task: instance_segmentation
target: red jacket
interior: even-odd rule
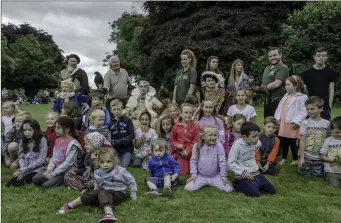
[[[55,129],[54,127],[48,127],[46,131],[45,130],[44,135],[47,139],[48,148],[47,155],[48,158],[51,158],[53,154],[53,149],[55,144],[55,140],[59,137],[56,136]]]
[[[178,158],[176,157],[181,155],[177,149],[177,145],[182,144],[185,152],[188,154],[187,158],[190,159],[191,157],[192,151],[194,144],[198,142],[199,138],[199,128],[197,124],[196,124],[192,121],[190,121],[190,122],[186,127],[181,124],[181,122],[176,122],[172,130],[171,135],[170,142],[171,140],[171,153],[174,158]]]

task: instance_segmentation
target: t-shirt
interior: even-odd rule
[[[315,69],[313,66],[302,73],[301,76],[303,81],[307,87],[308,92],[308,96],[317,96],[321,97],[324,101],[324,108],[327,109],[329,108],[329,84],[332,82],[336,83],[338,78],[338,75],[336,71],[328,67],[324,67],[323,69]]]
[[[104,77],[104,88],[108,89],[109,98],[121,99],[126,99],[128,96],[128,89],[129,77],[128,73],[125,69],[121,68],[120,67],[120,72],[116,73],[110,69],[107,72]]]
[[[337,139],[336,139],[333,137],[328,137],[325,141],[320,151],[320,154],[328,157],[329,158],[337,158],[338,160],[338,162],[331,163],[329,162],[325,162],[324,164],[324,168],[325,172],[331,172],[341,174],[341,140]]]
[[[15,116],[9,116],[11,117],[6,116],[2,116],[4,117],[1,117],[1,120],[4,126],[4,135],[6,135],[6,133],[10,131],[13,127],[13,125],[12,121],[14,117]]]
[[[256,111],[254,107],[250,105],[245,105],[247,106],[243,109],[245,110],[240,110],[235,106],[237,105],[231,105],[228,110],[227,115],[232,117],[236,114],[241,114],[245,116],[248,122],[250,121],[250,119],[256,116]]]
[[[178,71],[176,76],[174,84],[177,88],[176,89],[176,101],[179,102],[184,102],[185,99],[191,84],[197,85],[197,73],[195,69],[191,67],[190,67],[185,71],[182,69]]]
[[[306,137],[305,140],[305,157],[306,157],[313,160],[319,160],[319,152],[322,146],[330,131],[330,123],[329,121],[322,118],[319,120],[313,120],[310,118],[305,120],[301,123],[299,134]]]
[[[137,148],[137,152],[136,155],[137,157],[141,157],[146,155],[150,153],[151,151],[151,146],[152,140],[154,140],[158,138],[157,134],[154,129],[152,129],[150,128],[145,134],[145,140],[143,140],[140,148]],[[143,133],[141,129],[140,128],[136,130],[135,131],[135,139],[141,139],[141,137]]]
[[[273,100],[281,99],[285,94],[286,92],[284,85],[285,87],[285,82],[286,78],[289,76],[289,70],[287,66],[283,63],[281,62],[276,66],[272,68],[271,69],[271,65],[265,68],[263,75],[262,82],[262,86],[266,86],[276,80],[279,80],[283,82],[281,86],[275,89],[270,91],[270,95],[269,98]]]

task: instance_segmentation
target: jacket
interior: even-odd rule
[[[302,121],[306,119],[307,115],[307,111],[305,106],[305,102],[308,98],[307,95],[298,92],[291,101],[290,101],[285,119],[285,123],[294,123],[300,126]],[[282,111],[284,104],[286,101],[288,97],[288,93],[286,93],[279,103],[279,104],[275,112],[275,113],[274,117],[279,121],[281,118]]]
[[[20,168],[25,168],[25,174],[32,173],[30,172],[35,172],[37,173],[42,172],[46,170],[47,162],[46,164],[47,150],[48,146],[47,145],[47,140],[43,137],[42,136],[39,147],[39,151],[35,152],[33,150],[35,143],[32,139],[28,144],[28,149],[29,149],[25,154],[23,151],[23,146],[22,141],[20,142],[19,147],[19,153],[18,151],[19,156],[18,159]]]
[[[193,122],[195,121],[190,121],[188,125],[186,127],[181,124],[181,120],[180,122],[175,123],[171,133],[171,154],[176,160],[178,155],[179,157],[179,151],[177,150],[177,146],[181,144],[183,145],[184,152],[185,151],[188,155],[188,159],[190,159],[192,153],[193,145],[198,142],[199,138],[199,129],[198,125]]]
[[[127,152],[132,153],[133,153],[134,148],[133,141],[135,137],[134,125],[131,119],[127,117],[121,116],[118,120],[114,119],[111,121],[109,129],[111,133],[111,143],[117,152],[121,155]]]
[[[4,157],[5,160],[10,160],[10,154],[8,152],[8,146],[11,142],[15,142],[19,143],[22,137],[23,133],[23,132],[19,130],[19,131],[14,128],[11,129],[11,130],[6,133],[4,140],[2,149],[2,153]]]
[[[69,98],[69,102],[76,105],[78,112],[80,112],[81,114],[82,103],[89,103],[89,96],[81,93],[82,92],[78,92],[73,95],[73,96]],[[60,115],[62,108],[62,107],[64,103],[65,99],[61,97],[57,97],[53,102],[54,102],[53,111],[59,113]]]
[[[223,122],[217,117],[214,117],[212,116],[208,118],[203,117],[200,119],[198,124],[200,129],[204,128],[206,126],[213,126],[217,128],[218,132],[218,138],[219,140],[222,144],[225,143],[225,130]]]
[[[277,162],[276,161],[277,154],[279,150],[280,141],[278,137],[274,135],[269,137],[266,136],[265,133],[261,133],[259,139],[262,145],[261,145],[259,149],[256,153],[256,160],[257,164],[261,164],[264,165],[268,163],[272,165],[273,165]]]
[[[168,174],[170,175],[177,174],[179,177],[180,173],[180,167],[179,165],[169,153],[165,153],[165,155],[160,159],[159,159],[154,155],[151,157],[148,163],[148,169],[150,173],[150,176],[153,177],[164,178],[164,176]]]
[[[55,142],[55,141],[58,137],[56,136],[55,129],[54,127],[48,127],[46,131],[43,133],[47,140],[48,149],[47,150],[47,157],[50,158],[53,154],[53,150]]]
[[[234,143],[230,151],[228,159],[228,165],[232,170],[235,174],[235,178],[238,179],[243,179],[248,174],[252,174],[250,175],[255,176],[259,174],[259,168],[255,158],[256,149],[256,145],[251,145],[247,144],[244,140],[240,138]]]
[[[133,176],[124,168],[117,165],[110,171],[112,172],[107,173],[100,169],[95,170],[94,175],[94,190],[98,189],[111,190],[124,192],[128,189],[127,185],[129,186],[130,196],[131,198],[136,197],[137,185]]]

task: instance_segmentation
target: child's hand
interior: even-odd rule
[[[173,182],[178,178],[178,174],[175,174],[171,175],[171,181]]]
[[[132,202],[133,201],[136,201],[137,200],[137,196],[133,197],[131,197]]]
[[[304,158],[302,158],[304,157],[300,158],[298,163],[300,168],[302,168],[305,162]]]
[[[226,180],[223,180],[224,185],[227,185],[225,184],[232,186],[232,181],[231,183],[228,179],[224,179]]]
[[[295,130],[299,128],[300,126],[295,123],[293,123],[293,125],[292,129]]]
[[[338,158],[336,157],[334,157],[332,162],[338,162]]]
[[[13,171],[14,170],[18,168],[19,167],[17,163],[15,162],[13,162],[10,167]]]
[[[249,173],[247,174],[246,174],[245,178],[249,180],[253,181],[256,179]]]
[[[53,178],[51,171],[50,173],[49,173],[44,176],[45,178],[45,179],[49,180]]]
[[[192,176],[186,181],[186,184],[190,183],[192,180],[194,184],[195,183],[196,177]]]
[[[24,169],[20,169],[18,170],[12,175],[15,175],[13,176],[17,178],[17,180],[20,180],[24,177],[25,171]]]
[[[258,164],[259,169],[263,172],[264,172],[264,170],[261,164]]]
[[[263,167],[263,171],[266,172],[269,168],[270,164],[268,163]]]
[[[12,164],[12,160],[8,159],[6,160],[5,161],[6,166],[9,166],[9,168]]]

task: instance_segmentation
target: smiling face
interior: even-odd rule
[[[113,57],[111,60],[111,67],[116,70],[120,69],[120,59],[117,57]]]
[[[78,63],[78,62],[76,58],[70,58],[68,61],[68,67],[72,68],[76,68]]]
[[[269,51],[268,54],[268,58],[271,65],[276,65],[280,63],[281,61],[281,59],[282,55],[278,52],[277,48],[276,50]]]
[[[191,61],[188,55],[181,54],[181,63],[183,67],[183,68],[187,68],[190,64]]]
[[[139,120],[140,120],[141,125],[145,126],[149,126],[151,121],[148,115],[146,114],[142,114],[144,115],[141,115]]]
[[[214,78],[208,77],[207,77],[205,81],[206,85],[206,87],[211,88],[209,89],[215,88],[216,84],[216,82]]]
[[[161,123],[161,126],[164,132],[166,133],[170,133],[172,129],[172,120],[170,119],[163,119]]]
[[[216,128],[208,128],[204,130],[206,131],[205,132],[203,136],[202,137],[202,138],[204,142],[207,146],[211,146],[216,144],[218,139],[218,132]]]
[[[202,106],[202,109],[205,117],[210,117],[212,114],[214,110],[214,103],[211,101],[205,101]]]
[[[47,127],[54,127],[56,123],[57,119],[57,116],[53,114],[48,114],[46,122]]]
[[[169,108],[169,114],[172,119],[174,119],[178,118],[179,114],[177,109],[173,106]]]
[[[247,96],[245,92],[243,91],[237,91],[236,94],[235,98],[237,102],[237,104],[245,104],[247,99]]]
[[[6,103],[4,103],[2,109],[2,114],[5,115],[9,115],[13,113],[14,113],[14,111],[11,107],[10,104]]]
[[[183,121],[187,123],[191,121],[193,113],[193,108],[189,106],[183,106],[181,113],[181,117]]]

